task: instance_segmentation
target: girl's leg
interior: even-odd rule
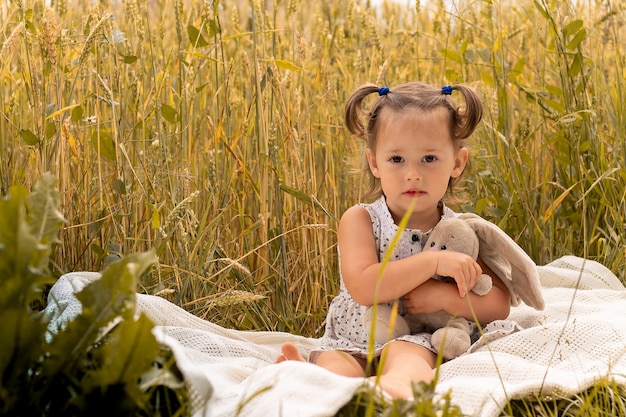
[[[344,352],[331,350],[320,353],[316,361],[316,364],[332,372],[343,376],[354,377],[365,377],[364,369],[365,365],[365,361],[353,357]],[[279,363],[288,360],[305,361],[298,349],[293,343],[287,342],[282,345],[281,350],[282,355],[277,358],[276,363]]]
[[[348,377],[365,377],[365,371],[366,361],[363,359],[356,358],[342,351],[330,350],[321,353],[316,360],[316,364],[334,373]]]
[[[379,375],[370,377],[372,381],[377,383],[382,389],[394,398],[409,398],[413,396],[412,386],[412,382],[430,382],[433,377],[433,371],[436,361],[436,355],[426,348],[409,342],[399,341],[395,341],[387,345],[383,354],[384,362],[378,370]]]

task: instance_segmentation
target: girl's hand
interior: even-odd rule
[[[455,298],[456,292],[452,283],[445,283],[434,279],[430,279],[412,290],[401,298],[408,313],[413,314],[429,314],[444,310],[447,305],[449,296],[452,288]]]
[[[439,251],[437,254],[437,261],[436,274],[443,277],[450,277],[455,280],[458,288],[460,297],[463,298],[475,285],[482,272],[480,265],[469,256],[461,253],[449,251]]]

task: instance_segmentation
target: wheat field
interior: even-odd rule
[[[375,8],[364,1],[342,0],[206,1],[192,0],[18,0],[0,5],[0,152],[0,189],[4,195],[13,184],[31,185],[45,171],[58,177],[66,223],[53,256],[55,273],[99,269],[122,256],[155,248],[160,262],[142,280],[140,291],[163,296],[197,315],[231,328],[286,331],[311,336],[321,335],[326,308],[339,287],[335,243],[337,220],[345,209],[362,200],[365,179],[360,171],[362,146],[343,127],[343,104],[352,90],[365,81],[391,86],[414,79],[437,85],[464,83],[476,88],[483,100],[486,116],[471,142],[472,162],[456,210],[476,212],[501,226],[541,265],[567,253],[600,261],[625,281],[626,235],[624,217],[626,210],[625,29],[626,7],[619,1],[417,1],[409,5],[386,2]]]
[[[13,0],[0,4],[0,189],[3,195],[16,183],[30,187],[46,171],[57,177],[66,224],[51,258],[54,275],[80,270],[99,270],[123,256],[154,249],[160,260],[142,279],[139,291],[163,296],[197,315],[230,328],[287,331],[308,336],[321,336],[327,305],[339,289],[335,234],[340,213],[363,198],[362,144],[349,136],[343,124],[343,104],[352,90],[365,81],[390,87],[414,79],[437,85],[465,83],[479,91],[486,114],[471,142],[472,163],[454,209],[477,213],[504,228],[541,265],[568,253],[600,261],[626,282],[624,270],[626,255],[626,162],[625,114],[626,7],[621,1],[482,0],[383,2],[375,8],[366,1],[240,0]],[[507,409],[514,415],[603,415],[623,388],[606,383],[577,398],[537,404],[523,402]]]

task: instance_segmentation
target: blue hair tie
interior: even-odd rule
[[[378,91],[379,96],[382,96],[387,95],[390,90],[388,87],[380,87]]]
[[[453,90],[452,86],[451,85],[447,85],[442,87],[442,94],[447,95],[451,95]]]

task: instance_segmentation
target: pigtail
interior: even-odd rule
[[[363,123],[363,116],[369,116],[369,113],[364,110],[362,106],[363,100],[369,95],[380,90],[379,88],[373,84],[364,84],[356,89],[347,100],[345,108],[345,124],[348,130],[354,135],[368,142],[368,132],[366,127]]]
[[[468,86],[459,84],[452,86],[452,90],[458,91],[463,97],[465,102],[465,106],[462,110],[457,108],[457,116],[455,121],[456,129],[456,137],[459,139],[466,139],[472,134],[482,118],[482,114],[483,110],[481,101],[476,92]]]

